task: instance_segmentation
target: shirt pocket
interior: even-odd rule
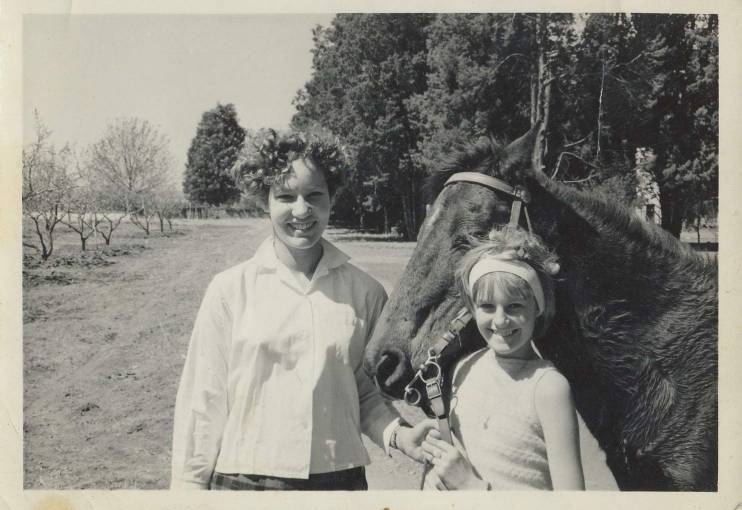
[[[334,350],[335,356],[337,360],[346,365],[354,365],[359,357],[359,348],[362,357],[364,347],[363,328],[363,321],[356,316],[353,310],[347,309],[342,309],[326,321],[325,328],[326,339],[329,350]]]

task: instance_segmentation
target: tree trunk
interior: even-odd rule
[[[669,232],[675,237],[679,239],[682,229],[683,216],[679,202],[677,193],[660,185],[660,206],[662,214],[661,221],[661,227]]]
[[[699,213],[696,222],[697,243],[700,245],[701,241],[700,233],[701,227],[701,216]]]
[[[600,145],[601,135],[602,126],[601,125],[603,106],[603,99],[604,85],[606,73],[606,62],[603,60],[601,70],[601,82],[599,96],[599,101],[597,119],[596,147],[595,159],[599,161],[601,149]]]
[[[411,233],[411,237],[416,239],[416,235],[419,229],[417,217],[417,189],[416,182],[413,169],[410,166],[409,172],[411,176],[411,191],[410,198],[411,222],[413,227],[413,231]]]
[[[531,126],[535,125],[538,119],[537,114],[538,91],[537,82],[532,72],[530,78],[531,99],[530,118]]]
[[[540,14],[538,18],[536,32],[538,58],[537,79],[537,91],[535,99],[535,106],[536,116],[534,124],[539,123],[538,131],[534,147],[533,164],[535,169],[543,171],[545,167],[545,162],[548,151],[548,147],[546,135],[549,127],[550,118],[551,92],[553,77],[551,69],[552,65],[548,44],[548,28],[546,15]]]
[[[413,241],[415,237],[414,231],[413,217],[411,213],[410,206],[410,201],[408,197],[403,195],[402,199],[403,201],[403,218],[405,226],[405,240],[409,241]]]

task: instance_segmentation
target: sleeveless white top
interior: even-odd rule
[[[469,355],[457,363],[453,373],[450,421],[455,444],[468,458],[479,476],[491,484],[493,490],[552,489],[546,449],[542,428],[535,409],[535,388],[541,377],[548,371],[556,369],[550,362],[542,359],[527,360],[498,358],[491,349],[485,348]],[[426,488],[432,488],[432,484],[426,482]]]

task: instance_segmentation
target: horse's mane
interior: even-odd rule
[[[626,252],[651,250],[655,255],[670,256],[682,264],[689,263],[695,267],[712,265],[707,257],[702,256],[680,242],[667,231],[652,223],[642,220],[625,205],[597,193],[591,193],[573,188],[557,181],[549,181],[548,190],[565,203],[570,204],[575,208],[579,208],[584,215],[589,215],[593,222],[600,222],[602,232],[607,233],[613,233],[624,241],[623,246]]]
[[[549,181],[548,190],[567,204],[577,204],[595,220],[601,222],[606,229],[614,231],[625,238],[629,246],[634,245],[636,249],[645,249],[650,245],[654,252],[672,255],[695,265],[710,266],[708,260],[680,243],[668,232],[639,218],[624,205],[600,195],[579,190],[557,181]],[[520,184],[526,172],[509,162],[505,144],[491,135],[480,137],[476,142],[458,143],[449,154],[443,157],[439,166],[434,168],[426,180],[423,188],[427,203],[432,203],[441,191],[446,181],[454,174],[465,171],[477,172],[503,179],[512,184]]]
[[[482,137],[474,143],[458,143],[449,154],[443,157],[439,166],[434,168],[426,180],[423,187],[426,203],[432,203],[440,192],[448,178],[453,174],[465,171],[476,172],[496,176],[496,170],[505,159],[505,145],[490,135],[489,137]]]

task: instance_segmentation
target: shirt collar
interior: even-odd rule
[[[317,266],[316,272],[321,272],[316,276],[320,276],[324,273],[323,269],[327,270],[331,270],[336,268],[347,262],[351,257],[331,243],[322,237],[320,240],[323,248],[323,254]],[[273,246],[274,236],[270,236],[263,241],[256,251],[254,259],[260,268],[276,270],[279,265],[283,265],[277,257]]]

